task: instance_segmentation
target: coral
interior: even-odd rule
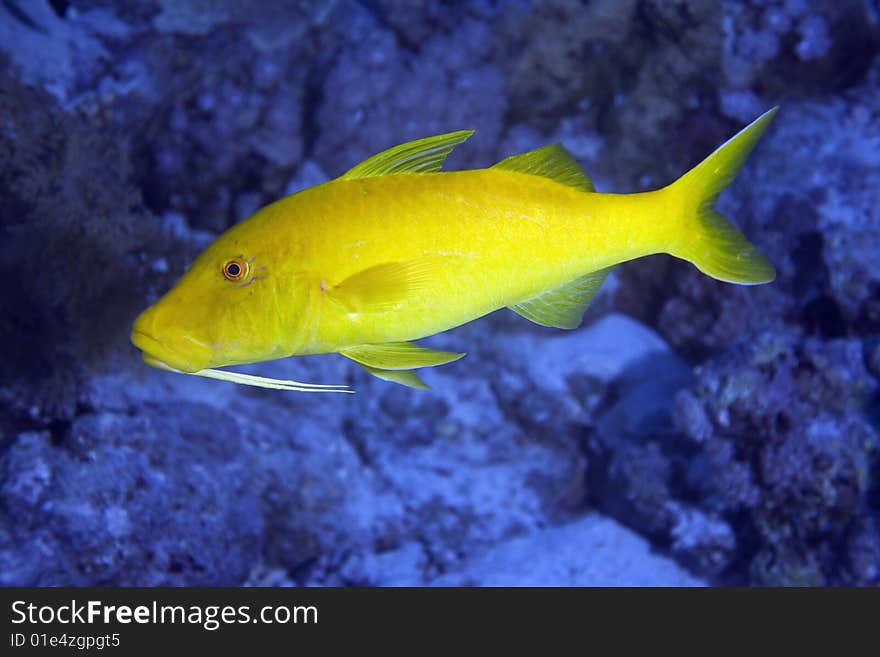
[[[168,405],[166,415],[134,418],[112,413],[81,414],[72,424],[60,446],[47,431],[22,434],[1,460],[3,506],[0,546],[3,585],[63,585],[104,584],[129,585],[232,584],[242,581],[261,549],[262,523],[235,421],[197,404]],[[25,552],[40,556],[24,561],[17,556]],[[176,440],[157,440],[156,436],[176,436]]]
[[[375,16],[361,9],[352,12],[350,42],[341,52],[322,85],[320,109],[316,116],[318,135],[315,144],[315,159],[330,175],[338,175],[379,150],[408,140],[460,129],[476,129],[478,134],[449,158],[450,169],[460,167],[465,163],[489,164],[499,139],[501,124],[506,108],[503,74],[494,66],[485,62],[492,42],[485,24],[470,20],[464,21],[448,33],[439,33],[419,45],[417,50],[402,49],[397,43],[393,32],[380,29]]]
[[[654,322],[653,311],[663,336],[678,350],[697,361],[738,337],[793,321],[810,331],[830,338],[878,331],[880,314],[876,300],[880,284],[880,269],[873,255],[880,247],[880,230],[875,217],[880,197],[873,181],[880,172],[875,144],[880,140],[876,122],[869,119],[880,112],[880,98],[876,91],[877,68],[873,69],[864,86],[852,89],[843,101],[795,103],[783,107],[782,116],[729,192],[722,197],[719,209],[735,220],[775,264],[779,276],[772,286],[741,290],[708,279],[686,265],[667,264],[659,278],[667,296],[659,307],[638,307],[630,300],[625,308]],[[743,312],[744,307],[764,310]],[[627,274],[650,275],[634,271]]]
[[[127,341],[127,325],[150,287],[150,278],[162,278],[151,266],[172,250],[142,204],[140,194],[130,183],[131,169],[125,134],[90,124],[84,117],[69,115],[55,109],[49,94],[14,80],[4,62],[0,76],[0,157],[5,164],[0,175],[0,195],[4,200],[0,261],[4,279],[2,307],[10,309],[0,331],[8,356],[3,359],[4,401],[36,421],[70,420],[81,397],[82,372],[107,361],[121,342]]]
[[[605,401],[596,422],[597,434],[590,444],[590,494],[597,507],[652,537],[697,571],[722,581],[767,584],[875,583],[877,569],[868,566],[877,535],[870,521],[876,486],[880,436],[868,413],[877,402],[878,381],[867,371],[864,345],[857,339],[824,340],[779,330],[753,333],[749,342],[740,342],[696,369],[693,383],[673,360],[638,361],[614,380],[610,407]]]
[[[224,55],[208,76],[202,76],[194,69],[182,68],[176,35],[163,35],[150,45],[153,62],[150,74],[151,84],[165,88],[144,130],[140,131],[133,146],[140,162],[139,177],[147,204],[156,214],[171,211],[185,215],[193,226],[216,232],[245,217],[242,213],[265,204],[283,194],[284,186],[303,156],[304,146],[301,133],[306,92],[306,71],[296,64],[296,51],[288,58],[277,53],[257,56],[249,43],[238,39],[229,47],[224,47],[226,34],[235,28],[225,25],[203,38]]]
[[[485,22],[491,21],[504,7],[487,0],[473,0],[469,2],[400,2],[400,0],[376,0],[375,2],[365,3],[365,8],[372,12],[374,17],[382,27],[391,31],[400,45],[407,49],[418,50],[421,44],[429,40],[438,33],[451,32],[458,28],[462,23],[478,21]]]
[[[598,2],[585,5],[574,0],[554,0],[518,6],[499,18],[499,32],[503,37],[504,48],[499,48],[496,54],[510,76],[508,86],[515,119],[545,128],[551,127],[557,118],[577,108],[581,99],[594,103],[608,99],[624,84],[623,79],[635,66],[632,60],[639,56],[626,53],[625,48],[637,2]],[[618,66],[608,67],[603,64],[606,58],[620,57]]]
[[[96,75],[102,65],[106,65],[110,55],[90,26],[84,21],[67,19],[46,0],[36,0],[28,3],[6,2],[0,9],[0,43],[9,44],[2,49],[11,62],[4,63],[4,67],[14,65],[21,73],[23,80],[31,84],[43,84],[56,97],[64,100],[69,99],[71,90]],[[98,25],[108,26],[113,21],[112,14],[106,14]]]
[[[696,384],[679,398],[677,417],[685,434],[697,439],[697,451],[686,480],[691,494],[710,503],[715,512],[723,514],[735,528],[753,584],[876,583],[876,570],[864,565],[864,557],[851,557],[854,567],[847,566],[847,554],[870,554],[872,542],[878,540],[874,526],[862,519],[870,518],[880,436],[864,414],[876,400],[878,383],[865,369],[862,345],[858,340],[792,340],[786,334],[763,334],[699,368]],[[862,530],[850,532],[850,526],[861,524]]]
[[[197,36],[205,36],[229,24],[242,28],[248,41],[258,52],[267,53],[293,47],[297,40],[303,39],[311,28],[322,24],[329,19],[338,4],[338,0],[262,0],[258,11],[254,11],[253,3],[247,0],[159,0],[160,10],[153,19],[153,24],[159,32]]]
[[[724,79],[721,89],[758,90],[764,95],[804,96],[824,91],[838,91],[861,83],[869,68],[878,43],[876,31],[871,28],[872,22],[867,4],[846,2],[740,2],[732,0],[723,2],[724,22],[724,46],[722,64]]]
[[[503,44],[495,48],[501,63],[508,73],[513,118],[535,126],[547,133],[564,117],[576,115],[608,138],[603,150],[607,157],[602,168],[621,185],[658,186],[674,173],[674,161],[690,149],[676,147],[676,136],[681,136],[684,120],[700,107],[718,69],[721,50],[721,15],[718,3],[637,1],[580,3],[575,0],[553,0],[511,10],[497,21]]]

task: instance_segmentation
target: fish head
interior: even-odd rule
[[[279,343],[284,317],[278,310],[288,304],[279,304],[279,291],[269,263],[234,239],[225,239],[222,235],[198,257],[170,291],[141,313],[132,327],[131,342],[142,351],[145,362],[155,367],[189,373],[226,365],[255,362],[279,357]]]

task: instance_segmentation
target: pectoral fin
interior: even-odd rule
[[[580,325],[584,313],[612,268],[606,268],[576,279],[524,302],[509,307],[510,309],[532,322],[545,326],[567,329],[574,329]]]
[[[426,390],[430,387],[423,382],[419,376],[413,370],[389,370],[372,367],[358,363],[358,365],[371,374],[381,379],[399,384],[416,389]]]
[[[386,311],[402,301],[409,295],[421,289],[431,280],[432,270],[436,264],[434,258],[424,257],[406,261],[386,263],[374,266],[351,275],[340,283],[327,290],[328,296],[345,307],[350,312],[357,313]]]
[[[449,363],[461,358],[466,354],[452,352],[440,351],[427,348],[408,342],[360,345],[340,350],[339,353],[363,366],[384,370],[408,370],[423,367],[430,367]]]

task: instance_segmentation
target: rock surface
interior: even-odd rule
[[[518,537],[497,545],[486,554],[465,564],[454,573],[432,580],[433,585],[454,586],[699,586],[703,583],[669,559],[653,553],[647,541],[609,518],[593,515],[573,523]]]

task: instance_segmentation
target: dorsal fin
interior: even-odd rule
[[[553,144],[530,151],[509,157],[495,164],[492,168],[505,169],[549,178],[561,184],[573,187],[588,192],[595,192],[592,181],[588,178],[572,155],[563,147],[559,144]]]
[[[473,134],[474,130],[463,130],[407,142],[379,153],[357,165],[341,176],[341,179],[352,179],[404,173],[425,173],[439,171],[445,159],[454,148],[465,141]]]
[[[612,268],[605,268],[569,282],[526,301],[509,307],[513,311],[532,322],[545,326],[567,329],[573,329],[578,327],[587,308]]]

